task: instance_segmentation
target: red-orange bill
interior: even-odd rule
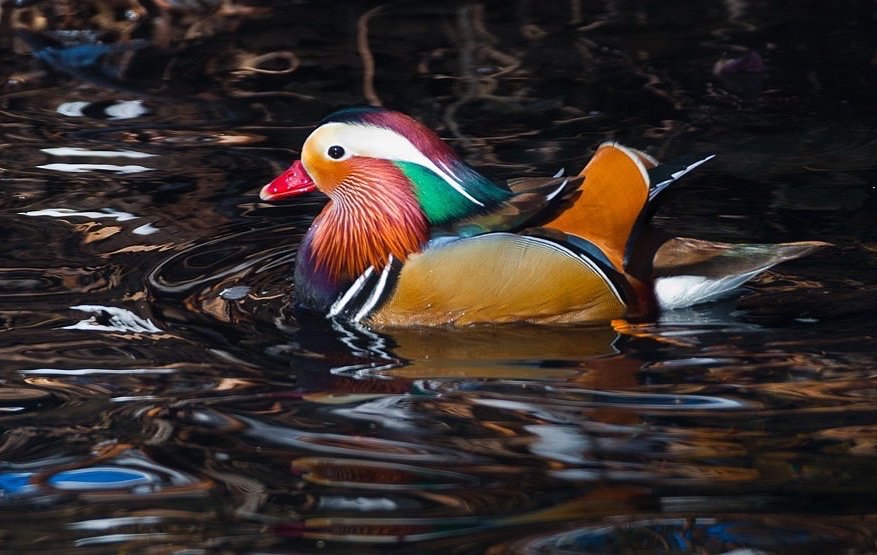
[[[311,178],[305,170],[300,160],[296,160],[289,168],[261,189],[259,197],[263,200],[276,200],[299,195],[316,190],[316,186]]]

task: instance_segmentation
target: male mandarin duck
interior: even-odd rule
[[[614,143],[603,143],[579,176],[511,179],[505,185],[492,182],[469,166],[429,128],[405,114],[381,108],[350,108],[327,116],[304,142],[300,159],[260,191],[262,200],[282,199],[318,189],[330,199],[301,242],[294,273],[294,301],[297,307],[376,326],[458,325],[521,322],[544,324],[605,321],[623,317],[652,317],[661,309],[679,308],[716,298],[777,263],[802,256],[824,245],[820,242],[732,245],[685,238],[668,238],[645,232],[651,201],[673,181],[713,156],[686,165],[662,166],[646,153]]]

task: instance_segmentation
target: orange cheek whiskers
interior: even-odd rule
[[[428,237],[428,225],[407,180],[399,170],[386,161],[359,159],[356,171],[349,174],[330,192],[332,200],[318,217],[318,228],[314,235],[312,249],[315,265],[323,268],[333,280],[354,279],[370,266],[380,269],[387,263],[390,255],[400,260],[421,249]]]

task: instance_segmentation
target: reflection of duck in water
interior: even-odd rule
[[[383,326],[433,325],[516,322],[549,323],[585,322],[654,315],[661,308],[678,308],[713,299],[775,264],[807,254],[824,243],[808,242],[767,245],[732,245],[679,238],[659,238],[645,230],[651,201],[670,183],[704,160],[674,167],[661,166],[645,153],[611,143],[603,143],[578,177],[512,179],[505,185],[493,184],[467,165],[428,128],[404,114],[377,108],[353,108],[330,115],[305,141],[301,160],[261,190],[262,199],[275,200],[318,189],[331,198],[302,241],[295,269],[295,305],[339,318]]]
[[[464,330],[442,327],[410,327],[375,331],[364,327],[321,318],[305,318],[295,336],[296,349],[315,355],[310,364],[299,361],[297,368],[310,367],[317,374],[325,374],[327,367],[333,375],[360,378],[379,376],[411,379],[428,378],[451,378],[528,377],[562,378],[579,375],[583,363],[619,353],[617,344],[623,337],[608,326],[557,326],[507,325],[499,327],[482,326]]]

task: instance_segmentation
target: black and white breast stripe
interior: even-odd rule
[[[330,318],[338,318],[349,321],[358,322],[365,318],[385,301],[395,288],[395,284],[403,265],[390,254],[388,262],[380,272],[376,272],[373,266],[369,266],[357,279],[332,305],[326,316]]]

